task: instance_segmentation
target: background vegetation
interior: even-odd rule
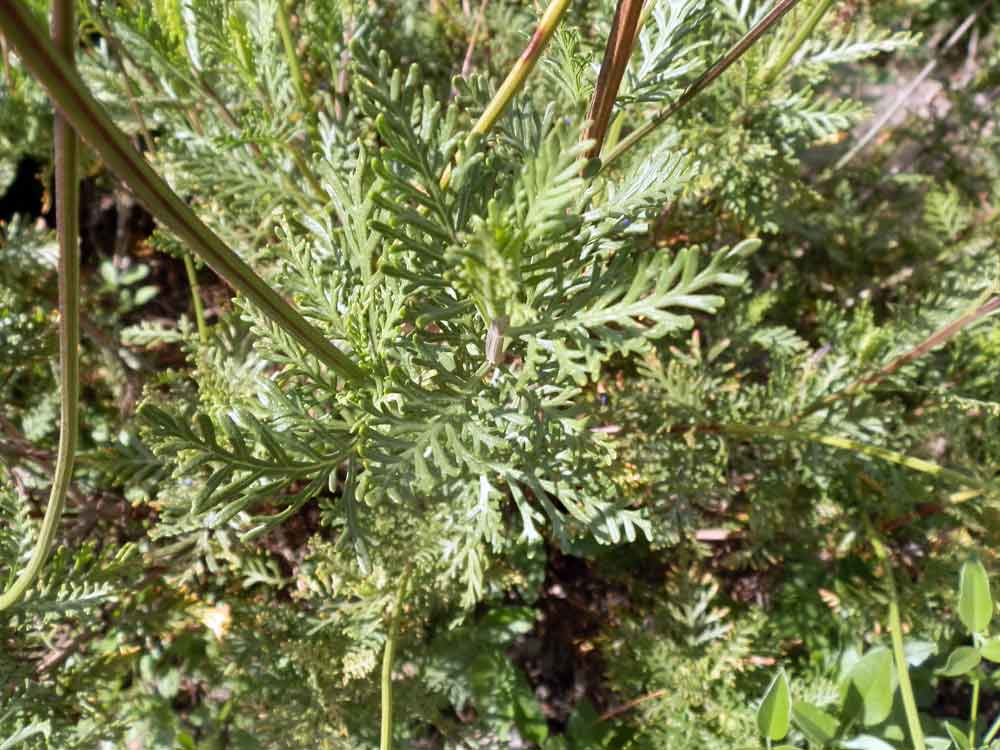
[[[380,663],[391,639],[395,741],[411,747],[684,748],[761,746],[757,701],[783,665],[796,699],[836,714],[860,668],[883,659],[890,599],[901,606],[917,703],[927,735],[958,745],[974,687],[981,729],[1000,713],[996,672],[951,669],[948,654],[985,633],[956,617],[959,568],[974,555],[996,579],[1000,410],[997,255],[999,51],[995,5],[949,1],[803,2],[703,93],[619,158],[615,147],[688,86],[767,12],[766,2],[651,0],[613,112],[602,165],[588,160],[582,132],[616,5],[602,0],[571,4],[532,75],[490,132],[467,136],[533,34],[541,9],[511,2],[81,2],[76,63],[87,85],[147,159],[212,230],[358,366],[357,380],[324,366],[259,308],[233,292],[145,213],[99,159],[84,148],[81,209],[82,311],[80,451],[56,548],[35,587],[0,619],[0,748],[368,748],[380,741]],[[53,473],[59,436],[58,316],[51,186],[51,109],[44,91],[8,50],[0,80],[0,219],[0,572],[12,582],[31,552]],[[886,712],[863,712],[827,737],[797,713],[788,744],[864,748],[913,747],[899,693]],[[827,8],[801,47],[794,35]]]

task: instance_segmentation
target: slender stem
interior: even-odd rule
[[[775,7],[710,68],[697,79],[671,104],[655,113],[644,125],[634,131],[609,153],[603,161],[603,168],[606,168],[686,105],[696,96],[713,82],[758,41],[760,37],[797,4],[800,0],[779,0]]]
[[[551,0],[542,17],[530,41],[483,113],[472,129],[472,134],[484,134],[489,131],[503,112],[516,92],[521,88],[540,57],[571,0]]]
[[[392,671],[402,610],[402,605],[412,570],[412,564],[408,564],[401,577],[393,610],[383,658],[381,676],[381,713],[380,736],[380,750],[391,750],[393,733],[393,700]]]
[[[335,347],[325,335],[292,307],[219,238],[133,149],[126,135],[118,128],[91,94],[78,74],[55,50],[39,29],[32,13],[24,3],[4,0],[0,3],[0,24],[8,41],[80,135],[85,138],[113,173],[117,175],[154,216],[172,231],[233,287],[261,309],[263,313],[318,359],[347,381],[364,382],[369,377],[353,360]]]
[[[964,330],[1000,309],[1000,296],[994,295],[996,290],[990,289],[969,309],[954,320],[933,333],[912,349],[897,357],[874,373],[860,378],[846,387],[811,404],[796,417],[796,422],[817,411],[830,406],[838,401],[851,396],[865,388],[876,385],[906,365],[917,360],[936,348],[946,343]]]
[[[914,750],[925,750],[926,746],[904,651],[898,595],[890,560],[887,552],[877,532],[868,517],[864,515],[864,520],[869,537],[877,557],[882,561],[886,576],[886,584],[890,598],[889,611],[889,626],[900,692]]]
[[[998,715],[991,726],[983,740],[983,747],[989,747],[994,738],[1000,730],[1000,715]]]
[[[7,609],[19,601],[37,578],[51,549],[71,481],[79,428],[79,321],[80,317],[79,240],[79,141],[72,127],[65,117],[57,111],[54,124],[55,178],[58,241],[60,246],[59,279],[60,334],[59,341],[61,382],[60,397],[61,410],[59,443],[52,487],[39,535],[27,565],[9,588],[0,595],[0,611]],[[72,69],[76,44],[74,10],[75,0],[53,0],[52,35],[57,53]]]
[[[789,43],[784,46],[775,62],[768,66],[759,77],[759,84],[763,87],[769,86],[784,70],[794,56],[814,31],[819,22],[833,3],[833,0],[820,0]]]
[[[587,153],[589,158],[599,156],[607,130],[615,100],[637,36],[638,23],[642,9],[642,0],[619,0],[592,98],[587,117],[589,124],[584,136],[584,140],[593,140],[594,144]]]
[[[287,63],[289,67],[297,98],[304,115],[309,111],[306,89],[290,27],[288,12],[286,5],[286,0],[278,0],[276,18],[279,34],[281,38]]]
[[[11,94],[17,94],[17,89],[16,82],[13,76],[13,72],[10,63],[6,40],[2,34],[0,34],[0,58],[2,58],[2,62],[5,79],[7,85],[11,90]]]
[[[599,721],[606,721],[627,712],[635,707],[651,700],[655,700],[670,694],[670,689],[658,689],[638,697],[606,711],[599,716]]]
[[[474,135],[484,135],[490,131],[516,93],[520,90],[539,59],[565,11],[569,7],[570,0],[551,0],[529,42],[492,99],[470,132]],[[442,189],[448,186],[452,172],[452,165],[448,164],[438,181]]]
[[[980,689],[980,680],[977,678],[973,680],[973,687],[968,736],[969,746],[973,748],[977,747],[975,741]]]
[[[790,428],[778,425],[761,425],[723,424],[715,428],[719,431],[740,435],[777,437],[788,440],[799,440],[818,443],[904,466],[908,468],[928,474],[963,487],[975,487],[980,490],[994,492],[998,489],[992,484],[963,473],[946,468],[932,462],[917,458],[895,451],[862,443],[846,438]]]
[[[139,125],[146,147],[155,158],[156,148],[154,141],[138,103],[138,92],[135,85],[124,64],[117,40],[105,27],[101,33],[110,43],[110,57],[114,62],[120,73],[124,83],[129,105]],[[202,343],[207,342],[207,331],[195,268],[192,257],[187,250],[183,250],[182,254],[189,282],[198,330]]]
[[[316,196],[316,198],[322,202],[327,200],[327,195],[320,181],[299,150],[298,146],[293,142],[289,141],[286,145],[293,160],[296,166],[306,179]]]
[[[299,106],[307,124],[307,130],[311,136],[315,134],[315,119],[293,39],[286,4],[287,0],[279,0],[276,17],[287,63],[289,66]],[[319,180],[294,142],[287,142],[289,151],[296,166],[306,179],[318,199],[322,201],[326,199],[326,194]]]
[[[191,292],[199,338],[202,343],[207,343],[208,335],[202,300],[200,294],[200,288],[194,263],[190,253],[184,251],[183,258],[186,272],[188,279]]]

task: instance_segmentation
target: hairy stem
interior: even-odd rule
[[[27,565],[9,588],[0,595],[0,611],[7,609],[19,601],[37,578],[51,549],[64,506],[72,475],[79,428],[79,321],[80,317],[79,236],[79,141],[71,125],[61,113],[57,111],[54,122],[55,178],[58,241],[60,249],[59,268],[59,323],[60,381],[60,437],[52,487],[39,535]],[[55,0],[53,4],[52,29],[55,50],[72,70],[76,39],[74,12],[75,0]]]

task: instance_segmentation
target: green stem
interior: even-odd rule
[[[123,62],[116,38],[105,28],[101,32],[105,39],[110,41],[111,52],[110,56],[119,72],[123,80],[130,108],[138,123],[145,142],[146,147],[155,160],[155,143],[147,126],[138,101],[139,93]],[[198,330],[202,343],[207,342],[207,332],[194,263],[189,252],[185,250],[182,254],[192,296]]]
[[[393,700],[392,671],[402,610],[402,606],[413,565],[408,564],[402,575],[398,588],[383,657],[381,676],[381,713],[380,736],[380,750],[391,750],[393,733]]]
[[[767,67],[758,79],[759,85],[763,87],[769,86],[786,67],[794,56],[814,31],[819,22],[833,3],[833,0],[820,0],[789,43],[784,46],[775,62]]]
[[[1000,732],[1000,714],[997,717],[984,738],[983,743],[983,747],[989,747],[997,733]]]
[[[889,611],[889,626],[900,692],[914,750],[926,750],[926,746],[904,652],[898,594],[888,554],[877,532],[868,517],[864,515],[864,520],[869,537],[877,557],[882,561],[886,576],[886,583],[890,598]]]
[[[60,393],[60,437],[52,487],[39,535],[28,563],[9,588],[0,595],[0,611],[7,609],[19,601],[37,578],[51,549],[65,502],[65,498],[71,481],[79,428],[79,322],[80,318],[79,243],[79,141],[72,127],[65,117],[57,111],[54,124],[55,178],[58,242],[60,247],[59,272],[59,290],[60,332],[59,341],[61,384]],[[76,43],[74,11],[75,0],[54,0],[52,22],[53,51],[72,69]]]
[[[969,744],[970,748],[975,748],[976,744],[975,740],[980,688],[980,679],[973,679],[973,685],[972,702],[970,712],[970,720],[968,736]]]
[[[306,179],[319,201],[323,202],[327,200],[327,195],[320,181],[314,172],[308,165],[295,143],[288,141],[287,146],[294,162],[296,166]]]
[[[78,134],[86,140],[114,174],[121,179],[152,214],[173,232],[234,288],[245,296],[308,351],[347,381],[358,383],[366,381],[368,376],[352,359],[333,346],[323,333],[304,318],[258,275],[194,214],[192,210],[134,150],[123,132],[119,129],[89,92],[81,78],[38,29],[34,16],[24,3],[4,0],[0,5],[0,25],[8,41],[35,77],[47,90],[57,106],[66,116]]]
[[[523,51],[494,96],[469,133],[473,135],[484,135],[490,131],[513,97],[521,88],[540,57],[571,0],[551,0],[527,46]],[[440,178],[439,183],[442,190],[448,186],[452,172],[452,165],[448,164]]]
[[[784,439],[813,442],[848,451],[893,463],[934,476],[963,487],[974,487],[983,491],[997,491],[993,485],[963,473],[946,468],[932,462],[917,458],[895,451],[862,443],[842,437],[794,429],[776,425],[759,425],[725,424],[719,426],[719,430],[733,434],[751,436],[759,435]]]
[[[294,87],[301,112],[307,123],[307,130],[311,136],[315,136],[315,120],[291,31],[286,0],[278,0],[277,23],[282,42],[287,63],[290,69]],[[289,141],[288,147],[293,160],[320,201],[326,200],[326,194],[321,183],[300,152],[296,144]]]
[[[936,348],[943,345],[963,331],[1000,309],[1000,297],[995,294],[996,290],[992,288],[982,294],[979,300],[957,318],[931,334],[918,345],[894,359],[874,373],[857,379],[848,386],[821,399],[808,406],[796,417],[796,421],[832,405],[838,401],[852,396],[864,389],[878,384],[905,366],[921,358]]]
[[[286,0],[278,0],[276,17],[279,34],[281,38],[287,63],[289,67],[297,98],[305,116],[309,111],[308,102],[305,85],[291,32]]]
[[[760,37],[796,5],[799,0],[779,0],[775,7],[710,68],[690,85],[685,90],[673,103],[655,113],[644,125],[634,131],[609,153],[603,161],[602,169],[607,167],[690,102],[696,96],[713,82],[758,41]]]
[[[204,344],[208,342],[208,335],[202,300],[200,294],[200,287],[197,278],[197,274],[193,259],[189,253],[183,252],[183,258],[186,272],[188,279],[192,297],[197,327],[201,343]]]
[[[472,129],[473,134],[485,134],[490,130],[501,115],[515,94],[521,87],[539,59],[565,11],[569,7],[570,0],[551,0],[542,17],[530,41],[483,113]]]

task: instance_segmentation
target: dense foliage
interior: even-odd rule
[[[969,637],[952,615],[960,566],[974,552],[995,578],[1000,464],[1000,334],[990,318],[1000,291],[997,263],[999,12],[991,6],[939,1],[835,4],[786,63],[778,63],[821,0],[799,6],[693,102],[609,164],[589,160],[581,133],[616,5],[605,0],[573,4],[514,103],[487,134],[468,135],[534,31],[539,13],[524,3],[161,0],[151,3],[82,3],[78,65],[88,85],[159,173],[233,249],[362,370],[356,382],[328,370],[266,314],[204,270],[185,276],[186,247],[161,227],[148,236],[122,186],[88,158],[81,452],[57,549],[29,597],[0,616],[0,747],[359,748],[379,742],[379,664],[391,639],[396,740],[415,747],[671,748],[759,746],[758,700],[782,663],[797,697],[816,707],[837,704],[859,667],[888,658],[886,604],[899,603],[913,643],[917,700],[929,735],[953,738],[938,720],[967,705],[944,662]],[[11,580],[28,556],[51,475],[58,432],[53,234],[42,219],[17,214],[0,227],[0,571]],[[756,0],[651,0],[616,104],[605,155],[709,66],[770,9]],[[0,104],[0,190],[26,155],[43,159],[49,130],[45,93],[8,55]],[[827,739],[796,722],[796,746],[909,747],[900,705]],[[848,149],[928,61],[933,100],[894,117],[856,157]],[[997,678],[983,671],[980,715],[996,716]],[[960,44],[945,40],[972,13]]]

